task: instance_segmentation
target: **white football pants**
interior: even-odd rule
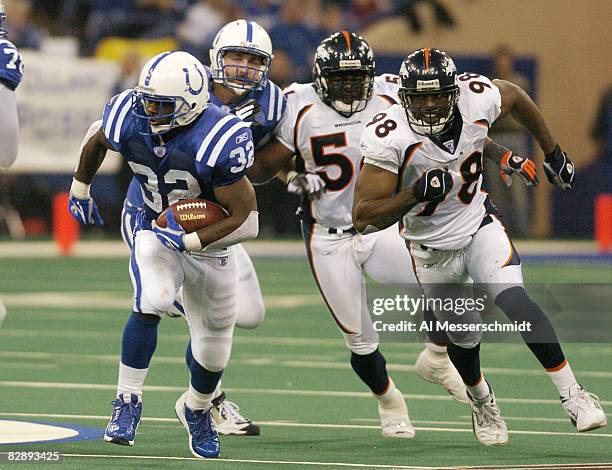
[[[197,361],[208,370],[219,371],[225,368],[229,360],[231,349],[233,332],[237,314],[236,292],[238,275],[236,260],[231,248],[227,250],[227,255],[219,256],[194,256],[167,248],[157,238],[154,232],[149,230],[141,230],[136,233],[130,264],[130,273],[135,291],[134,302],[134,311],[146,314],[163,315],[173,304],[178,290],[182,285],[186,319],[189,327],[193,354]]]
[[[461,250],[427,250],[419,244],[409,243],[410,251],[415,263],[416,274],[426,296],[433,298],[445,297],[445,288],[436,289],[436,284],[475,283],[482,285],[490,299],[494,301],[498,294],[511,287],[523,285],[522,271],[519,259],[503,226],[496,216],[491,215],[492,222],[482,227],[474,234],[470,243]],[[474,324],[481,323],[480,314],[475,310],[470,310],[459,318],[451,311],[434,311],[435,317],[442,321],[464,322]],[[473,332],[446,332],[453,343],[466,348],[472,348],[479,343],[482,335],[478,330]]]
[[[306,244],[312,274],[325,302],[342,333],[349,349],[359,355],[371,354],[379,345],[379,336],[373,327],[366,295],[365,272],[375,281],[386,285],[401,286],[417,283],[412,266],[412,261],[404,241],[400,236],[397,224],[379,232],[367,235],[353,235],[349,233],[330,234],[328,228],[320,225],[302,222],[302,229]]]
[[[265,309],[262,295],[256,272],[251,259],[242,244],[234,245],[234,253],[238,268],[239,284],[236,295],[238,306],[238,317],[236,321],[236,326],[247,329],[253,329],[258,327],[263,321],[265,314]],[[121,233],[124,241],[130,250],[132,250],[134,239],[135,220],[136,215],[141,209],[128,203],[126,199],[123,207],[121,221]],[[181,302],[181,296],[179,292],[178,301]]]

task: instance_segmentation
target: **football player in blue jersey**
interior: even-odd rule
[[[266,31],[256,23],[242,19],[229,23],[220,30],[215,39],[211,53],[211,68],[204,67],[207,78],[207,88],[210,102],[250,123],[254,142],[256,146],[265,142],[276,126],[284,109],[285,100],[280,88],[266,78],[272,57],[272,44]],[[265,311],[260,287],[252,261],[242,246],[237,244],[234,248],[239,274],[239,283],[236,295],[238,310],[236,325],[242,328],[256,328],[263,320]],[[260,427],[241,414],[237,405],[227,398],[220,385],[213,400],[213,416],[219,433],[235,435],[260,435]],[[124,346],[119,371],[117,395],[136,393],[140,398],[154,348],[135,356],[131,354],[132,349]],[[130,184],[122,213],[122,235],[127,245],[132,249],[134,228],[139,212],[146,206],[142,196],[147,194],[135,176]],[[156,327],[148,327],[142,324],[128,321],[124,329],[123,344],[127,345],[146,336],[155,345]],[[184,311],[181,303],[177,299],[166,313],[173,316]],[[95,123],[89,133],[97,131]]]
[[[24,66],[20,55],[17,49],[6,37],[6,33],[1,24],[5,20],[3,0],[0,0],[0,168],[9,168],[17,158],[18,151],[19,125],[15,91],[21,80]],[[6,317],[6,308],[0,300],[0,326]]]
[[[19,127],[15,91],[21,80],[24,66],[20,55],[16,47],[7,39],[5,30],[1,27],[5,18],[4,11],[4,6],[0,0],[0,168],[7,168],[11,166],[16,159],[18,150]]]
[[[156,345],[157,324],[173,303],[180,286],[191,341],[186,354],[190,375],[189,389],[176,401],[175,412],[188,432],[190,451],[198,458],[214,458],[220,454],[219,441],[211,410],[222,373],[229,360],[238,307],[236,295],[238,283],[238,263],[233,245],[256,237],[258,232],[258,216],[254,191],[245,174],[253,162],[254,146],[249,125],[209,102],[208,76],[204,66],[195,58],[184,51],[164,52],[151,59],[142,69],[137,88],[127,90],[112,98],[106,106],[101,126],[92,126],[86,138],[72,184],[69,208],[73,216],[82,224],[102,224],[102,218],[89,192],[91,183],[108,150],[117,150],[128,162],[142,190],[144,209],[137,214],[130,264],[130,272],[134,289],[133,312],[126,326],[122,348],[122,368],[127,362],[133,364],[131,377],[136,385],[132,392],[121,393],[114,402],[113,414],[105,432],[105,440],[132,446],[143,406],[138,391],[141,381],[138,372],[145,371]],[[217,202],[228,210],[230,217],[187,235],[169,211],[167,228],[161,228],[155,221],[158,215],[171,204],[186,198],[201,198]],[[131,334],[132,330],[146,332],[141,336]]]

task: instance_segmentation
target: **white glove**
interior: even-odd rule
[[[308,172],[306,173],[298,173],[290,177],[287,186],[288,192],[300,195],[305,194],[314,199],[318,199],[325,190],[326,183],[322,177],[317,172]]]

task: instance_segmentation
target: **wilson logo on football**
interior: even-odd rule
[[[194,214],[188,213],[190,214],[180,214],[179,217],[180,221],[193,221],[206,219],[206,215],[204,214]]]

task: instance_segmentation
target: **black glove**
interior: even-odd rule
[[[250,123],[252,128],[257,125],[261,125],[263,121],[258,114],[262,112],[262,107],[259,102],[254,99],[249,99],[235,107],[231,112],[245,122]]]
[[[555,149],[550,153],[545,155],[543,166],[546,175],[549,182],[565,190],[571,190],[575,174],[575,169],[574,165],[565,152],[560,149],[559,145],[556,145]]]
[[[438,201],[443,199],[447,193],[451,191],[453,183],[451,175],[447,170],[437,168],[428,170],[423,174],[419,178],[413,185],[412,190],[415,197],[419,202],[432,201]]]

